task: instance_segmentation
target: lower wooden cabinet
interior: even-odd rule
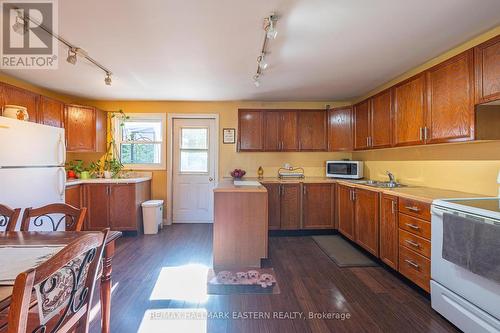
[[[354,188],[345,185],[337,184],[337,216],[338,228],[339,232],[353,241],[355,237],[354,228]]]
[[[333,229],[334,227],[334,185],[327,183],[304,183],[303,185],[303,205],[302,203],[303,225],[303,229]]]
[[[379,242],[379,258],[386,264],[392,268],[398,270],[398,197],[385,194],[382,194],[381,200]]]
[[[277,183],[263,183],[264,187],[266,187],[268,194],[268,230],[279,230],[281,226],[281,216],[280,212],[281,200],[281,184]]]
[[[378,256],[379,234],[379,193],[380,192],[356,188],[354,198],[355,202],[355,242],[373,255]]]
[[[142,232],[142,214],[141,203],[151,199],[151,192],[150,181],[131,184],[87,184],[83,185],[84,199],[83,203],[88,208],[87,217],[85,224],[85,230],[101,230],[108,227],[113,230]]]
[[[66,187],[65,192],[65,203],[73,206],[77,208],[81,208],[82,206],[82,185],[78,184],[79,185],[71,185]]]
[[[280,216],[280,228],[284,230],[295,230],[300,229],[301,205],[301,184],[281,184]]]
[[[399,272],[405,276],[417,285],[423,289],[428,292],[430,291],[430,277],[431,261],[427,258],[413,251],[408,249],[404,246],[399,246]]]

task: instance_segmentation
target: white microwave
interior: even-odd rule
[[[353,179],[359,179],[363,178],[363,161],[358,161],[342,160],[340,161],[326,161],[326,177],[336,178]]]

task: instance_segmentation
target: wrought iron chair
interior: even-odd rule
[[[32,231],[29,226],[31,225],[35,227],[41,227],[47,224],[55,231],[59,230],[59,226],[64,222],[66,231],[81,231],[87,210],[85,207],[79,209],[67,204],[59,203],[47,205],[39,208],[27,208],[24,212],[21,227],[21,231]]]
[[[8,317],[7,333],[24,333],[29,332],[34,333],[75,332],[88,332],[90,310],[99,264],[102,258],[103,251],[109,229],[105,229],[102,233],[88,233],[76,239],[52,257],[37,267],[19,274],[15,281]]]
[[[1,228],[5,227],[5,231],[14,231],[20,214],[21,209],[20,208],[12,209],[9,207],[5,205],[0,204],[0,228]]]

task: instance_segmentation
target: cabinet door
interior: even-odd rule
[[[109,191],[109,211],[110,225],[112,230],[124,230],[122,231],[130,230],[135,231],[138,229],[137,222],[135,195],[135,184],[113,184],[109,186],[110,190]]]
[[[473,54],[471,49],[442,63],[432,68],[427,71],[427,95],[428,99],[426,128],[426,142],[431,143],[452,142],[457,141],[474,140],[474,111],[473,66]]]
[[[264,151],[278,151],[281,149],[280,130],[279,132],[280,126],[280,111],[264,111]]]
[[[394,269],[398,270],[398,206],[397,197],[383,194],[381,200],[381,208],[379,246],[380,251],[379,256],[382,261]]]
[[[239,110],[239,120],[238,139],[239,137],[238,150],[241,151],[262,151],[264,147],[263,130],[264,126],[264,112],[260,110]]]
[[[334,205],[334,188],[332,184],[303,184],[303,202],[302,206],[303,212],[303,225],[304,229],[333,229],[334,227],[333,209]]]
[[[500,99],[500,36],[498,36],[474,48],[475,55],[476,91],[476,104],[484,103]]]
[[[95,146],[95,151],[98,152],[105,153],[107,150],[107,113],[104,111],[95,108],[96,127],[96,131],[95,135],[96,139]]]
[[[38,122],[38,109],[39,95],[33,93],[29,91],[6,84],[2,83],[1,86],[1,98],[2,112],[5,105],[13,105],[26,107],[29,117],[30,122]]]
[[[81,194],[82,186],[80,185],[72,185],[74,186],[70,186],[66,187],[65,194],[65,203],[77,208],[81,208],[82,204],[81,200],[82,198],[82,192]]]
[[[64,103],[60,102],[60,101],[43,96],[41,96],[40,99],[39,117],[38,122],[46,125],[63,128],[64,126]]]
[[[301,184],[282,184],[281,204],[280,211],[281,215],[280,221],[281,229],[285,230],[287,229],[291,230],[295,230],[300,229],[300,218],[301,214],[300,209],[300,190]]]
[[[84,203],[87,208],[87,216],[85,224],[85,230],[91,230],[100,231],[106,228],[110,227],[109,220],[109,186],[105,184],[84,184]]]
[[[338,108],[329,110],[328,115],[328,123],[329,127],[328,132],[329,139],[328,140],[328,151],[351,151],[353,147],[352,112],[352,107],[345,107],[343,108]]]
[[[355,189],[355,242],[374,255],[378,257],[379,221],[379,194],[377,191],[373,191],[361,189]]]
[[[394,144],[397,146],[424,144],[423,129],[425,125],[425,76],[420,74],[398,85],[394,89],[394,123],[393,127],[394,135]]]
[[[337,184],[337,204],[336,211],[337,209],[338,226],[339,232],[340,232],[349,239],[354,240],[354,208],[353,193],[354,189],[350,187],[343,185]]]
[[[298,151],[299,147],[298,134],[298,111],[282,111],[281,114],[280,137],[281,139],[281,151]]]
[[[281,185],[278,183],[263,183],[267,190],[268,194],[268,230],[280,230],[280,219]]]
[[[370,132],[370,99],[363,102],[354,106],[354,149],[360,150],[361,149],[368,149],[370,146],[369,140]]]
[[[371,100],[371,115],[370,128],[371,126],[370,144],[372,148],[377,148],[390,147],[392,142],[392,93],[390,89],[376,95]]]
[[[309,110],[301,110],[299,113],[299,149],[303,151],[322,151],[326,150],[326,136],[327,132],[326,127],[326,110],[317,110],[313,111]]]
[[[66,108],[66,120],[65,122],[67,138],[67,150],[71,152],[90,152],[95,151],[96,130],[95,113],[93,108],[80,106],[68,105]]]

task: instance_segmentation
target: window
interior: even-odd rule
[[[208,128],[199,128],[201,127],[191,128],[185,127],[180,129],[180,173],[208,173],[208,149],[209,145],[208,140],[209,137],[208,132]]]
[[[116,144],[121,163],[128,169],[165,169],[165,151],[164,147],[165,119],[165,114],[127,114],[130,118],[122,122],[116,118],[114,123]]]

